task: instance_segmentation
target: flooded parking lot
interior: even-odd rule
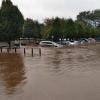
[[[42,56],[40,56],[34,55],[34,57],[28,56],[24,56],[20,54],[0,54],[0,100],[100,100],[100,45],[98,44],[99,45],[86,46],[81,48],[77,47],[67,48],[42,48]]]

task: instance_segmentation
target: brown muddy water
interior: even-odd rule
[[[42,48],[42,56],[34,55],[34,57],[29,56],[24,56],[21,54],[5,54],[7,53],[0,54],[0,100],[100,100],[100,45],[93,45],[80,48],[76,47],[70,48]]]

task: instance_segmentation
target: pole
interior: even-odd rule
[[[7,53],[9,53],[9,48],[7,48]]]
[[[15,52],[16,54],[17,50],[15,47]]]
[[[2,46],[0,49],[1,49],[1,54],[2,52]]]
[[[34,54],[33,53],[33,48],[31,49],[32,51],[32,58]]]
[[[24,56],[26,53],[26,51],[24,47]]]
[[[39,48],[39,54],[41,57],[41,48]]]

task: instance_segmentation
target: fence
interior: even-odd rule
[[[13,49],[7,48],[2,48],[1,46],[0,51],[0,53],[18,53],[18,49],[20,49],[20,48],[11,48]],[[22,51],[24,55],[27,55],[27,48],[21,48],[21,51]],[[30,50],[29,51],[32,57],[34,56],[34,48],[29,48]],[[40,57],[41,55],[41,48],[37,48],[38,54]]]

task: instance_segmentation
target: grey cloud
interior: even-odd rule
[[[25,17],[25,18],[27,17],[35,19],[38,19],[40,21],[46,17],[53,17],[57,16],[62,17],[68,17],[66,18],[70,17],[75,18],[75,17],[78,13],[82,11],[87,10],[99,9],[100,7],[100,0],[12,0],[15,5],[19,5],[18,6]],[[0,4],[1,2],[3,0],[0,0]]]

